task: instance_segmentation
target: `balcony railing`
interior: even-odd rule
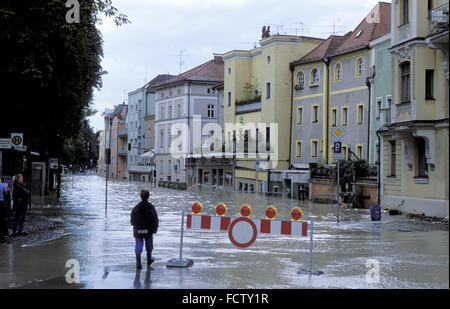
[[[448,31],[449,27],[449,5],[448,3],[433,9],[429,11],[428,15],[429,27],[429,33],[432,34],[436,34],[444,31]]]

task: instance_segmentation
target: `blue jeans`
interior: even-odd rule
[[[19,233],[23,232],[25,220],[26,212],[21,211],[17,211],[15,215],[14,223],[13,228],[13,233],[16,233],[16,229],[18,233]],[[18,231],[17,229],[18,227]]]
[[[145,245],[147,253],[147,254],[151,254],[153,247],[153,240],[152,235],[151,235],[144,238],[140,238],[136,237],[135,240],[135,253],[137,254],[141,254],[143,250],[144,241],[145,239]]]

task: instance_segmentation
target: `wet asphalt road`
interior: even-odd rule
[[[63,223],[60,229],[40,239],[26,239],[20,244],[0,244],[0,288],[96,288],[219,289],[242,288],[261,289],[334,288],[449,288],[449,238],[448,225],[439,224],[384,214],[381,222],[371,222],[368,210],[341,209],[341,222],[336,224],[336,206],[254,195],[231,191],[197,188],[183,191],[161,188],[150,188],[148,183],[108,182],[108,208],[105,216],[105,180],[99,176],[63,176],[62,194],[59,202],[49,199],[35,200],[32,213],[44,215],[51,220]],[[313,270],[323,271],[324,275],[312,276],[298,274],[298,270],[309,268],[309,237],[259,235],[250,248],[238,248],[231,243],[226,232],[216,232],[185,230],[183,257],[194,260],[193,267],[182,269],[166,269],[167,260],[179,257],[181,210],[188,211],[193,201],[201,201],[206,214],[214,215],[214,207],[219,201],[227,204],[229,216],[238,216],[241,205],[246,203],[252,206],[254,218],[263,218],[266,205],[275,205],[278,210],[277,219],[289,219],[289,211],[294,207],[302,207],[305,220],[314,219],[314,233]],[[150,271],[136,272],[132,231],[129,221],[130,210],[139,200],[139,191],[144,188],[152,190],[150,200],[156,207],[160,220],[160,228],[154,239],[154,256],[156,260]],[[66,273],[74,269],[69,260],[76,260],[80,267],[79,284],[66,283]]]

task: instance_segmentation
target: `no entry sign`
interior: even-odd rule
[[[253,244],[257,237],[257,228],[254,222],[250,219],[246,217],[241,217],[232,221],[228,229],[228,235],[230,240],[235,246],[243,248],[249,247]]]

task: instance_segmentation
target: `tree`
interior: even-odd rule
[[[54,156],[60,154],[63,141],[76,138],[82,126],[85,113],[89,111],[92,101],[94,88],[101,88],[101,59],[103,55],[101,34],[97,28],[102,16],[113,17],[118,26],[129,22],[126,16],[120,13],[112,5],[111,0],[79,0],[80,16],[79,23],[67,23],[66,18],[67,9],[65,0],[31,0],[27,1],[7,0],[0,3],[0,43],[1,49],[0,76],[2,87],[0,133],[0,137],[7,137],[10,132],[23,132],[25,145],[33,151],[38,152],[44,157]]]

